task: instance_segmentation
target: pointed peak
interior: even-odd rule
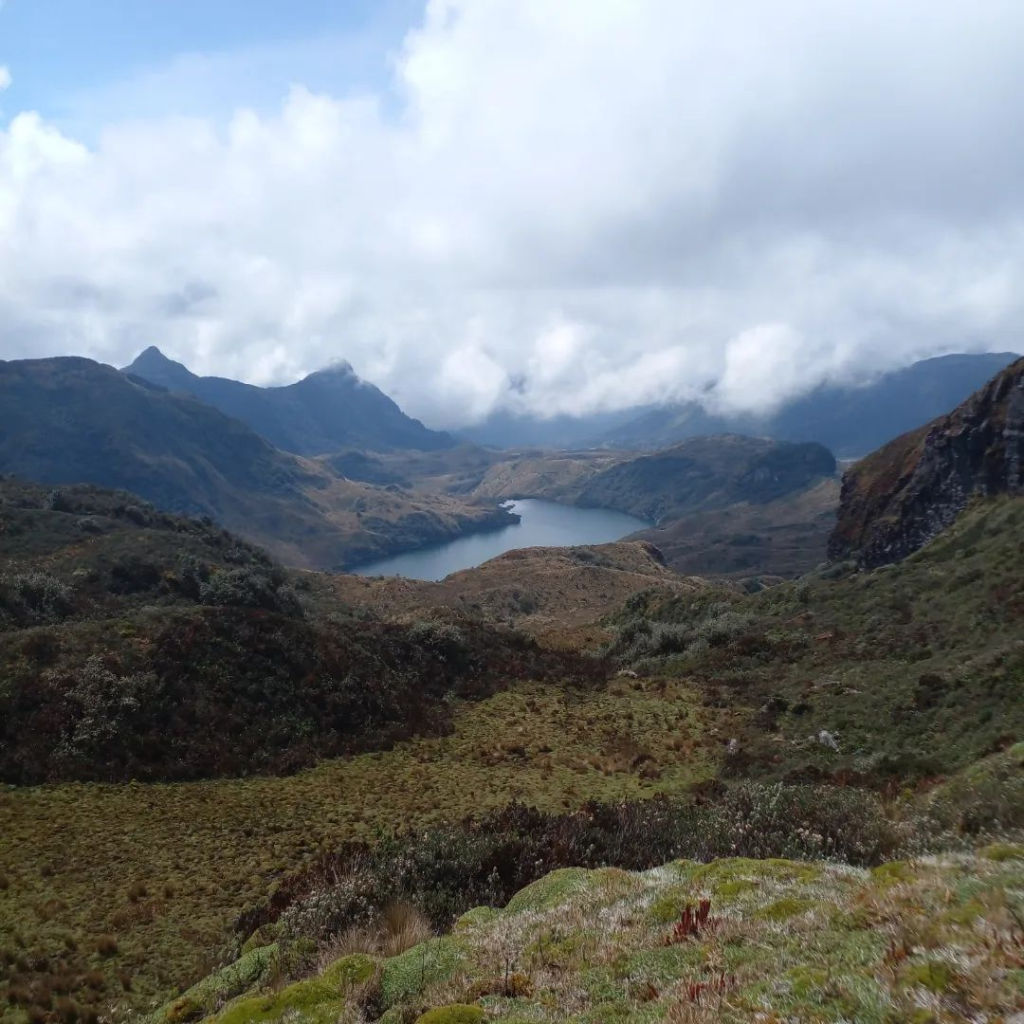
[[[143,377],[165,386],[183,387],[195,377],[184,365],[169,358],[157,346],[150,346],[140,353],[130,365],[123,368],[123,372]]]
[[[137,356],[132,365],[142,364],[143,363],[154,365],[171,363],[172,362],[157,346],[149,346]]]
[[[156,346],[149,346],[138,355],[126,369],[159,368],[165,368],[177,365],[174,361],[170,359]]]

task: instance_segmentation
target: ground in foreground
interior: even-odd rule
[[[273,985],[276,946],[253,949],[245,961],[222,971],[157,1014],[153,1021],[193,1020],[214,1009],[218,1024],[284,1020],[440,1024],[559,1022],[850,1021],[858,1022],[1005,1020],[1024,1006],[1022,900],[1024,847],[997,843],[974,854],[887,863],[873,870],[781,860],[678,861],[640,874],[614,869],[554,871],[517,894],[503,910],[481,907],[462,916],[449,936],[429,939],[389,959],[347,949],[314,977],[287,986]]]

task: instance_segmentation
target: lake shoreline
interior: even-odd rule
[[[344,570],[354,575],[370,577],[399,577],[436,582],[455,572],[471,568],[511,550],[529,547],[566,547],[613,542],[650,527],[650,523],[629,514],[609,509],[579,507],[537,498],[520,498],[503,501],[499,508],[520,518],[517,522],[484,532],[479,531],[450,540],[353,566]]]

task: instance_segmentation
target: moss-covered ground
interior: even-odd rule
[[[679,791],[713,772],[705,710],[686,685],[619,680],[600,693],[528,684],[458,709],[452,735],[403,743],[389,751],[333,760],[298,775],[167,785],[71,785],[0,789],[0,974],[33,978],[34,984],[67,988],[81,1005],[150,1007],[201,977],[220,961],[234,918],[248,903],[264,899],[277,878],[344,840],[372,838],[375,831],[467,816],[520,798],[550,811],[577,806],[587,798],[613,799]],[[16,1020],[21,1012],[5,1005],[0,1010]]]
[[[204,1008],[221,1024],[249,1021],[416,1021],[445,1024],[487,1020],[497,1024],[754,1021],[948,1022],[967,1020],[1005,1021],[1024,1006],[1024,923],[1024,847],[1008,845],[974,854],[890,863],[874,870],[776,860],[722,860],[703,865],[684,860],[638,874],[612,869],[559,871],[522,890],[503,910],[465,914],[452,933],[375,964],[348,956],[327,967],[322,975],[277,990],[261,981],[239,999],[210,999]],[[689,930],[677,924],[707,900],[704,918]],[[155,1022],[173,1020],[174,1004],[153,1018]]]

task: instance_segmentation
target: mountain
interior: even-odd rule
[[[951,525],[974,497],[1024,493],[1024,358],[1010,365],[950,413],[896,439],[852,467],[844,477],[837,523],[828,548],[833,559],[855,558],[864,566],[875,566],[904,559]]]
[[[753,589],[810,572],[826,561],[828,544],[835,522],[841,483],[836,476],[828,476],[767,502],[740,502],[721,508],[690,513],[634,535],[634,540],[644,540],[656,546],[672,569],[683,574],[734,580]]]
[[[648,456],[639,456],[608,468],[582,485],[576,501],[581,505],[616,508],[660,524],[687,512],[723,508],[739,503],[763,504],[800,490],[835,473],[836,463],[831,453],[819,444],[793,444],[757,438],[728,435],[694,438]]]
[[[382,488],[346,479],[328,465],[278,450],[243,423],[187,395],[174,393],[85,358],[59,358],[0,362],[0,471],[53,485],[86,483],[133,492],[163,509],[190,515],[206,515],[271,550],[289,565],[339,567],[512,521],[507,513],[443,495],[418,496],[399,488]]]
[[[458,436],[474,444],[501,449],[524,448],[564,449],[587,448],[593,444],[593,439],[611,435],[634,420],[645,410],[631,408],[615,412],[597,413],[580,417],[560,415],[545,419],[499,410],[492,413],[482,422],[457,430]]]
[[[953,354],[917,362],[908,367],[884,375],[869,384],[853,387],[822,386],[784,406],[770,417],[712,415],[696,402],[652,410],[626,424],[590,440],[605,447],[638,448],[660,448],[692,436],[728,433],[761,435],[789,441],[813,441],[824,445],[840,457],[859,457],[920,424],[932,420],[960,402],[1018,356],[1011,353]]]
[[[175,392],[191,395],[246,424],[278,448],[304,455],[318,455],[349,448],[385,451],[396,449],[439,450],[456,444],[449,435],[427,429],[422,423],[405,415],[396,403],[371,384],[360,379],[346,362],[317,372],[289,386],[262,388],[225,378],[196,376],[180,363],[168,359],[154,346],[141,353],[123,372]]]
[[[818,444],[790,444],[762,438],[725,435],[692,438],[657,453],[637,455],[618,452],[525,453],[489,468],[473,494],[490,498],[541,497],[581,506],[613,508],[656,523],[664,523],[690,512],[718,509],[740,502],[763,504],[799,490],[835,472],[835,458]]]
[[[0,1019],[16,1024],[125,1018],[164,1024],[359,1020],[437,1022],[765,1019],[916,1020],[1002,1019],[1019,1001],[1019,952],[1005,894],[1021,886],[1024,798],[1022,496],[980,497],[918,555],[874,572],[839,563],[755,594],[673,577],[644,543],[510,554],[438,584],[352,580],[285,570],[219,527],[158,512],[131,495],[0,481],[0,779],[0,919]],[[739,479],[760,502],[826,464],[820,451],[731,437],[686,445],[693,463],[678,496],[635,456],[606,452],[507,461],[492,485],[531,478],[578,489],[622,465],[626,483],[717,514]],[[1012,476],[1016,378],[958,421],[966,448],[952,461],[1005,486]],[[43,404],[59,444],[90,418],[62,393],[38,385],[0,391],[4,418],[13,398]],[[148,413],[169,424],[161,402],[192,402],[100,369],[155,400]],[[946,465],[920,500],[941,505],[958,478]],[[87,400],[125,401],[120,391],[88,387]],[[538,642],[493,622],[516,616]],[[286,465],[326,473],[320,462],[292,457]],[[882,527],[892,511],[883,501],[872,511]]]

